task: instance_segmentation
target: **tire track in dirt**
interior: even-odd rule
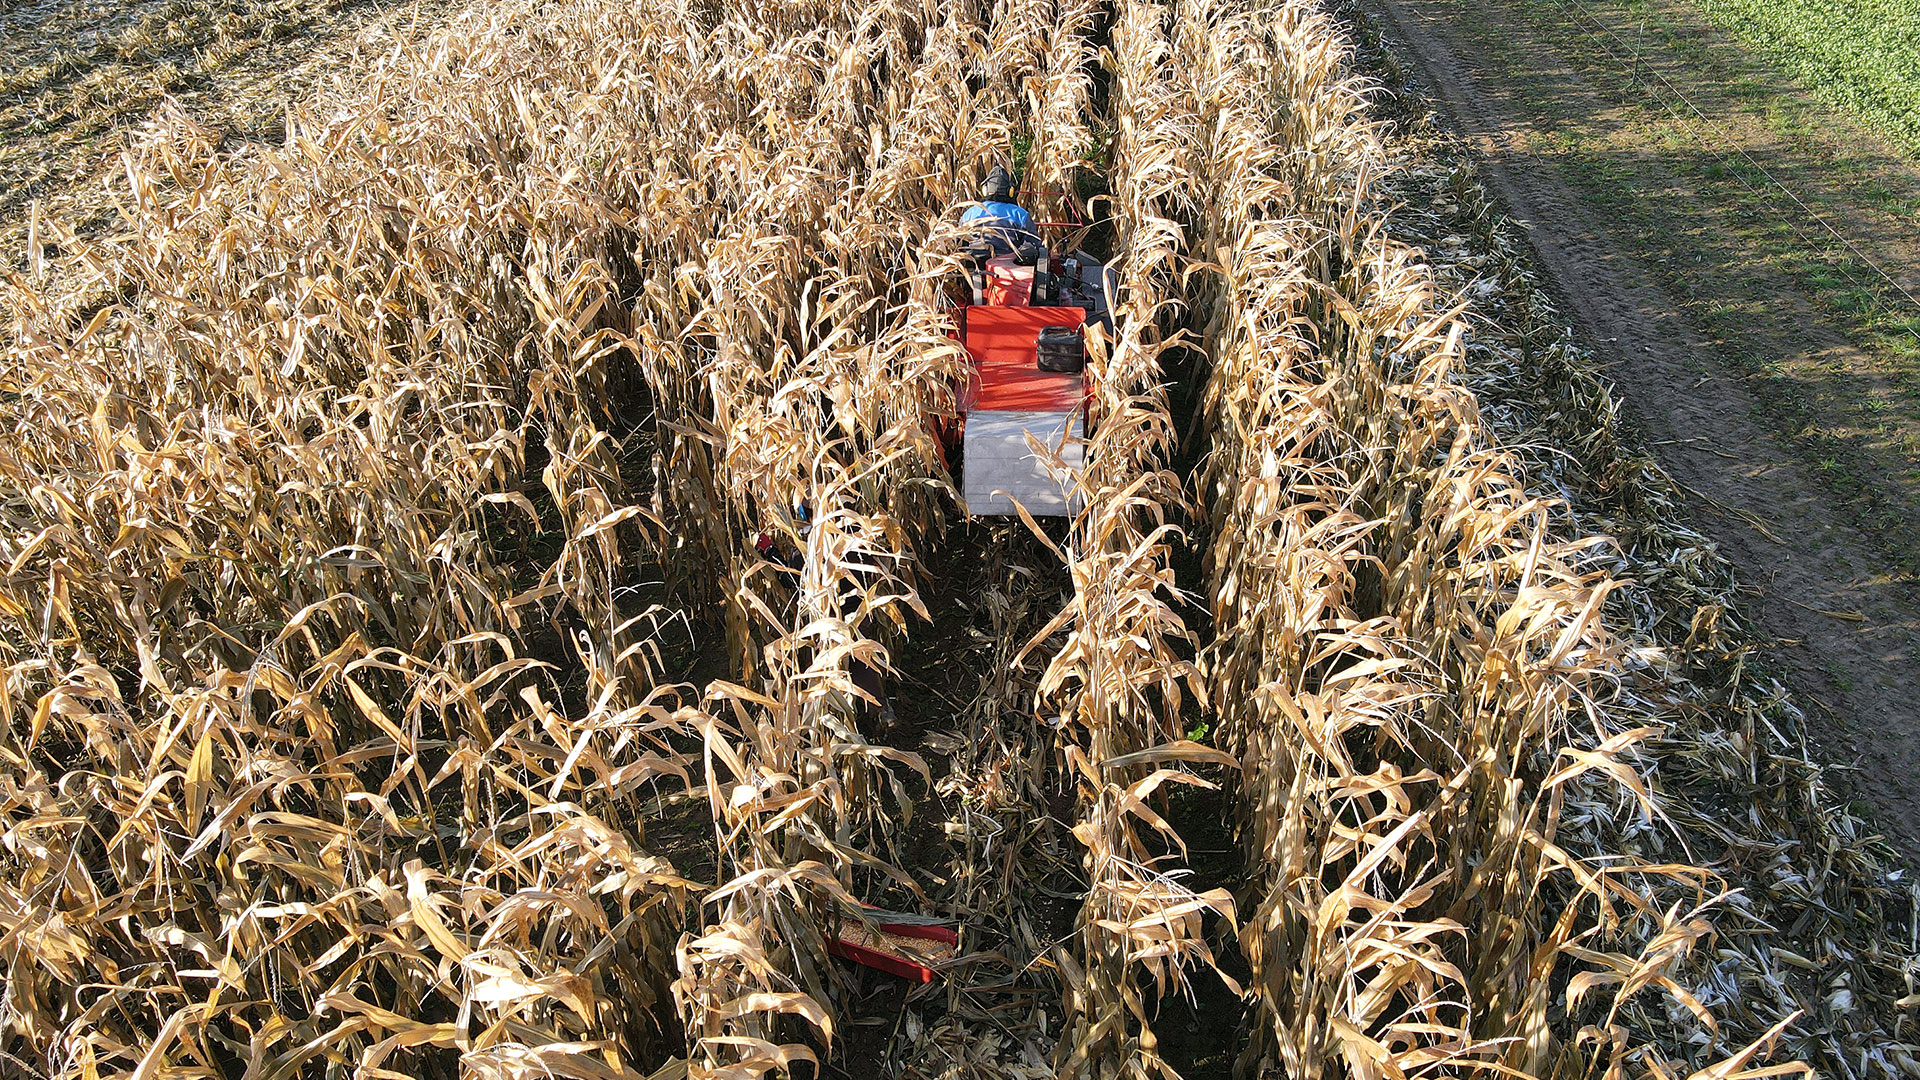
[[[1715,541],[1753,593],[1749,615],[1774,642],[1763,652],[1786,676],[1807,712],[1815,759],[1856,768],[1842,783],[1871,805],[1873,820],[1909,854],[1920,849],[1920,683],[1914,676],[1911,643],[1920,624],[1920,605],[1908,587],[1870,584],[1849,568],[1876,565],[1873,547],[1807,475],[1784,440],[1755,421],[1756,403],[1741,379],[1712,359],[1703,378],[1700,363],[1714,356],[1710,344],[1678,314],[1680,307],[1608,234],[1608,219],[1580,196],[1551,162],[1521,151],[1515,134],[1530,129],[1531,119],[1471,38],[1459,32],[1451,6],[1431,0],[1367,0],[1365,6],[1418,74],[1435,106],[1472,149],[1487,185],[1519,222],[1556,298],[1596,356],[1608,364],[1627,417],[1663,468],[1686,490],[1694,526]],[[1608,107],[1548,52],[1531,65],[1565,93],[1590,95],[1595,113]],[[1781,343],[1782,350],[1831,348],[1810,334],[1807,341]],[[1817,612],[1863,612],[1864,625]],[[1763,535],[1742,513],[1755,516],[1782,544]],[[1535,48],[1517,31],[1506,48]]]

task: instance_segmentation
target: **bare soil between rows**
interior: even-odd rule
[[[1501,55],[1461,25],[1459,8],[1439,0],[1365,0],[1364,8],[1407,63],[1412,92],[1425,94],[1474,153],[1488,186],[1520,223],[1550,288],[1597,359],[1607,366],[1635,435],[1686,493],[1694,527],[1715,541],[1749,594],[1748,618],[1767,640],[1761,658],[1780,671],[1808,715],[1813,758],[1836,768],[1838,785],[1869,805],[1871,819],[1911,858],[1920,848],[1920,684],[1913,672],[1913,643],[1920,626],[1920,590],[1907,583],[1874,581],[1867,569],[1882,561],[1874,543],[1810,474],[1786,435],[1770,427],[1743,374],[1732,368],[1621,234],[1622,224],[1592,202],[1555,162],[1527,149],[1538,125],[1516,81],[1515,57],[1526,57],[1529,78],[1554,82],[1553,93],[1591,99],[1580,103],[1600,112],[1609,106],[1546,43],[1531,39],[1524,20],[1503,21]],[[1783,356],[1839,346],[1809,321],[1800,337],[1780,337],[1767,344]],[[1781,281],[1777,298],[1758,292],[1754,300],[1794,303],[1793,289]],[[1659,147],[1645,148],[1656,167]]]

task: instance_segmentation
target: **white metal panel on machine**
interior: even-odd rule
[[[1014,516],[1015,499],[1033,516],[1063,516],[1078,510],[1079,502],[1073,484],[1084,463],[1085,446],[1081,439],[1081,411],[970,411],[965,424],[963,493],[971,516]],[[1059,455],[1059,468],[1049,463],[1029,445],[1028,434]]]

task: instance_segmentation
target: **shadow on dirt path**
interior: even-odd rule
[[[1520,148],[1530,120],[1500,65],[1457,25],[1457,7],[1437,0],[1367,0],[1363,5],[1417,77],[1415,89],[1427,94],[1474,151],[1487,184],[1521,223],[1546,277],[1579,331],[1616,380],[1616,391],[1637,434],[1687,495],[1697,528],[1716,541],[1749,591],[1751,611],[1772,643],[1764,652],[1794,683],[1815,731],[1817,756],[1832,765],[1855,767],[1845,784],[1873,806],[1873,818],[1907,853],[1920,849],[1920,682],[1913,674],[1914,644],[1920,623],[1920,589],[1870,580],[1866,570],[1878,562],[1872,541],[1851,524],[1804,468],[1790,444],[1756,418],[1764,415],[1740,373],[1729,369],[1647,267],[1636,261],[1614,231],[1620,224],[1589,202],[1551,162]],[[1561,93],[1591,98],[1575,104],[1601,112],[1610,106],[1543,49],[1529,63]],[[1802,340],[1777,342],[1782,352],[1807,353],[1845,346],[1813,325]],[[1530,50],[1535,44],[1515,35],[1502,48]]]

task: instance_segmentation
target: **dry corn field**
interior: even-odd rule
[[[196,120],[223,141],[276,139],[282,134],[290,103],[305,100],[315,85],[353,77],[356,56],[390,50],[393,39],[456,0],[93,0],[0,0],[0,167],[0,267],[18,269],[33,203],[89,234],[110,225],[116,216],[103,176],[118,179],[118,156],[153,110],[165,103],[190,109]]]
[[[1658,469],[1620,448],[1611,397],[1525,269],[1469,168],[1393,136],[1339,15],[1306,0],[876,0],[517,0],[474,8],[291,117],[283,144],[232,143],[170,106],[126,157],[103,235],[34,212],[21,271],[6,278],[1,440],[0,1077],[280,1078],[1248,1077],[1920,1078],[1915,894],[1887,852],[1796,752],[1799,706],[1749,667],[1730,580],[1707,542],[1679,527]],[[1090,193],[1119,290],[1090,365],[1096,392],[1077,515],[1063,522],[968,520],[938,442],[966,357],[947,333],[968,204],[990,167],[1018,162],[1034,188]],[[961,941],[935,982],[912,989],[826,953],[866,904],[955,920]],[[755,547],[764,531],[801,553],[790,572]],[[861,672],[879,672],[898,711],[881,709]]]

